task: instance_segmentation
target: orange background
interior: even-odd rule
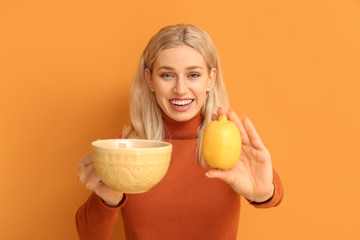
[[[289,1],[285,0],[229,1],[164,1],[70,1],[10,1],[2,0],[0,4],[0,111],[0,178],[1,186],[0,209],[0,239],[77,239],[74,216],[77,209],[90,193],[77,179],[77,162],[89,149],[91,140],[112,137],[121,131],[123,125],[128,119],[128,100],[130,83],[141,53],[150,37],[165,25],[180,23],[192,23],[206,30],[212,38],[219,52],[232,108],[240,115],[245,113],[253,121],[265,144],[272,154],[273,164],[284,182],[285,196],[283,203],[278,208],[263,210],[256,209],[243,202],[239,233],[240,239],[360,239],[359,225],[360,203],[359,173],[360,167],[359,141],[360,127],[360,2],[356,0],[319,0]],[[120,220],[112,239],[122,239]]]

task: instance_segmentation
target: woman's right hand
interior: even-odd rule
[[[94,191],[104,202],[107,205],[113,207],[117,206],[123,198],[123,193],[115,191],[102,182],[96,171],[94,167],[91,153],[90,152],[82,158],[78,164],[78,179],[85,185],[87,189]]]

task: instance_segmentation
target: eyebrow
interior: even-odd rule
[[[188,70],[201,69],[203,68],[200,66],[199,66],[193,65],[195,66],[189,66],[184,69]],[[174,68],[169,66],[168,66],[164,65],[166,66],[161,66],[160,65],[159,70],[163,69],[168,70],[174,70]]]

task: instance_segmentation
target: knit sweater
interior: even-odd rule
[[[201,123],[200,113],[192,119],[184,122],[177,122],[163,114],[166,133],[166,141],[172,143],[173,149],[171,162],[167,173],[160,183],[147,192],[139,194],[126,194],[117,208],[107,207],[102,200],[93,192],[88,199],[79,209],[76,215],[77,228],[80,239],[109,239],[118,216],[118,210],[121,209],[126,238],[140,240],[184,239],[191,240],[212,239],[235,240],[237,235],[240,211],[240,196],[232,190],[230,186],[221,180],[208,178],[204,175],[210,168],[200,166],[196,152],[198,129]],[[252,203],[255,207],[264,208],[276,206],[281,202],[283,193],[281,181],[275,171],[273,181],[275,188],[273,197],[265,203]]]

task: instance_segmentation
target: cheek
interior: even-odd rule
[[[160,100],[167,97],[169,94],[171,90],[171,86],[170,88],[167,84],[154,84],[154,88],[155,94],[157,99]]]
[[[207,93],[206,88],[207,90],[207,85],[203,83],[200,84],[196,85],[198,86],[195,86],[194,90],[197,97],[197,98],[201,99],[205,99]]]
[[[204,104],[206,97],[206,92],[202,92],[202,93],[198,95],[198,99],[202,106]]]

